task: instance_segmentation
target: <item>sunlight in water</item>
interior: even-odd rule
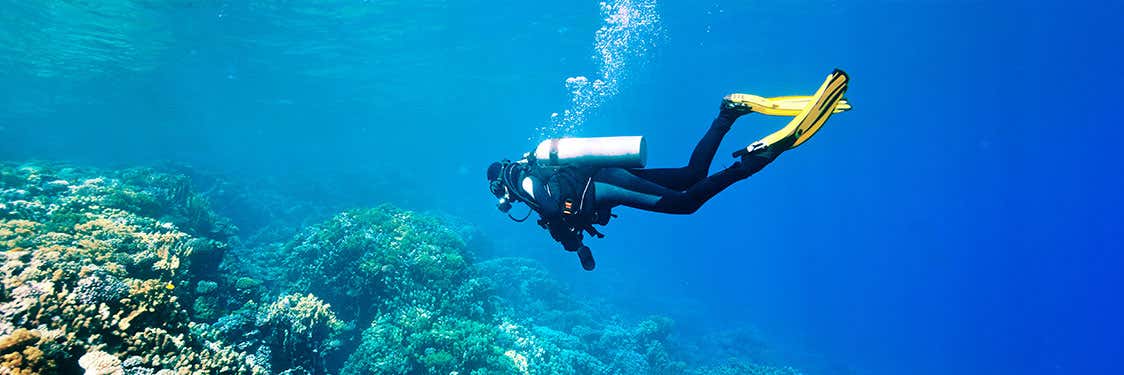
[[[593,57],[597,63],[598,71],[594,78],[583,76],[568,77],[563,84],[569,93],[570,101],[568,109],[551,114],[549,123],[539,128],[537,133],[539,138],[548,138],[571,135],[579,129],[591,113],[597,109],[609,98],[618,93],[621,83],[626,79],[630,69],[641,62],[659,34],[659,17],[654,0],[618,0],[601,2],[602,25],[595,35],[595,49]]]

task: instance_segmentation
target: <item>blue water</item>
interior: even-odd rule
[[[327,1],[306,5],[283,1],[113,1],[96,3],[3,1],[0,21],[0,160],[44,159],[123,167],[167,159],[232,175],[282,181],[291,193],[311,199],[327,195],[354,207],[391,201],[407,208],[448,212],[483,227],[503,251],[539,259],[583,297],[605,299],[628,314],[672,316],[684,335],[737,326],[755,326],[787,363],[811,373],[906,374],[1111,374],[1124,372],[1121,221],[1124,167],[1115,142],[1124,134],[1119,122],[1124,6],[1108,2],[1068,3],[947,1],[850,3],[836,2],[660,2],[657,28],[638,42],[649,47],[626,64],[615,94],[605,98],[570,135],[647,135],[652,166],[680,166],[715,113],[720,96],[736,91],[778,95],[809,93],[832,68],[843,68],[853,77],[848,96],[857,109],[834,117],[814,140],[722,194],[692,216],[671,216],[621,209],[606,238],[587,242],[598,256],[598,271],[587,273],[533,224],[514,224],[493,210],[482,168],[495,159],[516,157],[540,137],[552,114],[569,107],[565,78],[598,75],[593,33],[604,24],[597,3]],[[783,119],[750,116],[738,120],[715,164],[728,164],[727,154],[783,124]]]

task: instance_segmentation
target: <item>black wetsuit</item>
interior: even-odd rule
[[[780,153],[770,150],[749,155],[725,169],[709,176],[707,174],[720,143],[739,114],[724,109],[713,121],[709,129],[696,145],[686,166],[678,168],[631,169],[617,168],[602,168],[590,171],[590,175],[571,179],[587,183],[591,181],[594,200],[593,209],[607,214],[607,210],[620,205],[656,212],[675,214],[691,214],[711,198],[734,183],[750,176],[775,159]],[[533,183],[534,199],[542,219],[540,223],[550,231],[553,238],[561,243],[567,251],[576,251],[582,247],[582,225],[589,225],[563,215],[561,197],[582,196],[583,191],[575,191],[580,184],[543,184],[539,178]]]
[[[737,181],[747,178],[775,159],[776,153],[767,152],[749,156],[742,161],[712,175],[707,176],[712,161],[723,138],[730,129],[739,114],[723,111],[713,120],[709,129],[696,145],[686,166],[678,168],[626,169],[616,168],[603,168],[593,176],[597,193],[596,200],[597,207],[612,207],[620,205],[651,211],[674,214],[692,214],[708,200]]]

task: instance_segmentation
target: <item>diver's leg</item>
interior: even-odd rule
[[[658,201],[665,196],[679,193],[679,192],[635,175],[631,171],[618,168],[605,168],[598,171],[594,176],[596,207],[601,208],[609,208],[621,205],[644,210],[654,210]]]
[[[596,195],[597,207],[612,207],[621,205],[649,211],[673,214],[691,214],[698,210],[704,203],[729,186],[752,175],[774,160],[780,153],[767,150],[744,156],[741,161],[694,184],[684,191],[676,191],[654,183],[617,168],[603,169],[594,176]]]
[[[751,174],[745,168],[735,165],[714,174],[700,181],[685,191],[661,197],[653,207],[653,211],[676,214],[691,214],[697,211],[703,204],[723,190],[735,183],[746,178]]]
[[[607,168],[600,171],[594,176],[597,207],[612,207],[620,205],[656,212],[675,214],[690,214],[695,212],[707,201],[731,185],[756,173],[777,158],[785,147],[769,147],[744,156],[740,161],[721,171],[699,181],[684,191],[676,191],[634,175],[628,171],[617,168]],[[790,145],[796,137],[788,137],[781,142]]]
[[[764,150],[748,155],[743,156],[741,161],[700,181],[684,191],[662,196],[650,210],[660,212],[678,214],[692,214],[710,199],[733,184],[747,178],[761,170],[780,155],[780,148],[769,150]]]
[[[729,130],[736,119],[744,113],[728,109],[723,107],[718,115],[712,122],[711,126],[696,145],[692,153],[687,166],[676,168],[634,169],[628,171],[636,176],[674,190],[682,191],[702,180],[706,177],[713,159],[722,140]]]

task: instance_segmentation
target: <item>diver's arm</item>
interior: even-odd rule
[[[548,193],[544,183],[537,178],[528,176],[532,183],[532,196],[539,207],[539,213],[543,219],[550,221],[561,221],[562,218],[561,209],[558,201]]]
[[[554,239],[562,245],[565,250],[570,251],[575,251],[584,246],[582,242],[582,236],[580,232],[575,230],[561,220],[556,221],[548,221],[546,226],[552,237]]]
[[[532,190],[534,198],[540,208],[539,213],[542,218],[541,224],[549,231],[553,239],[561,243],[566,250],[571,251],[575,251],[583,246],[581,233],[573,228],[563,219],[559,202],[547,192],[543,183],[534,177],[531,177],[533,184]]]

